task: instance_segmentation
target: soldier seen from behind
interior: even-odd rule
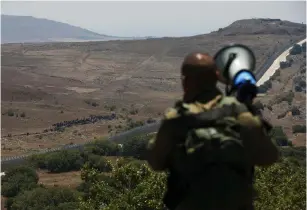
[[[221,78],[218,71],[213,58],[207,54],[197,53],[191,53],[185,59],[181,67],[182,84],[184,92],[183,99],[177,102],[174,107],[167,110],[156,137],[149,142],[148,151],[148,162],[154,171],[165,171],[169,172],[167,187],[167,191],[164,197],[164,203],[169,209],[184,210],[253,210],[253,198],[255,193],[253,187],[253,166],[269,166],[278,160],[278,151],[268,134],[269,129],[263,125],[267,125],[262,118],[251,113],[248,108],[234,97],[225,97],[217,87],[217,82]]]

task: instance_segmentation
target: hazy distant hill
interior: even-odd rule
[[[258,18],[260,19],[244,19],[236,21],[224,28],[221,28],[217,31],[210,33],[212,34],[228,36],[241,35],[263,35],[267,34],[284,35],[300,35],[306,33],[306,24],[296,23],[288,21],[284,21],[280,19]]]
[[[78,27],[67,24],[46,19],[36,18],[29,16],[21,16],[1,15],[1,39],[2,43],[28,42],[35,42],[58,41],[75,41],[102,40],[119,39],[118,37],[114,37],[100,34]]]

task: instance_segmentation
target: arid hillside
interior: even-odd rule
[[[275,20],[255,21],[254,19],[238,21],[220,31],[231,31],[230,35],[217,32],[191,37],[151,39],[146,40],[71,43],[11,44],[2,45],[1,66],[2,64],[2,155],[7,156],[32,152],[39,149],[83,142],[98,136],[113,134],[117,131],[124,130],[158,118],[167,106],[171,105],[181,96],[181,89],[179,79],[179,70],[183,57],[190,52],[197,51],[207,52],[213,55],[223,46],[230,43],[241,43],[249,46],[256,54],[258,72],[268,59],[296,42],[305,38],[306,26],[285,21]],[[247,33],[241,30],[246,26],[250,28],[259,27],[261,32]],[[113,113],[115,114],[115,118],[104,117]],[[52,125],[64,121],[69,121],[57,126]],[[88,119],[90,115],[95,115],[96,117]]]
[[[287,57],[287,61],[282,63],[281,64],[281,68],[275,72],[271,79],[261,86],[261,90],[266,93],[266,96],[258,99],[261,103],[259,105],[262,109],[263,115],[275,126],[281,126],[286,134],[294,145],[302,146],[306,145],[306,42],[301,49],[297,52],[292,51]]]

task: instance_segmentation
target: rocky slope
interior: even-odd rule
[[[292,51],[287,57],[287,61],[281,63],[281,68],[275,72],[271,79],[263,84],[260,88],[266,95],[258,99],[261,103],[263,115],[275,126],[281,126],[291,141],[296,145],[305,145],[306,135],[306,59],[306,43],[301,46],[293,46]]]

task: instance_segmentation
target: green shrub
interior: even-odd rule
[[[94,107],[99,106],[99,104],[95,101],[89,99],[85,99],[84,101],[85,103]]]
[[[148,142],[150,138],[150,136],[144,135],[140,135],[132,138],[126,139],[123,143],[123,156],[128,156],[133,157],[139,159],[143,159],[145,158],[145,154]]]
[[[116,107],[117,106],[113,105],[110,107],[110,111],[115,111]]]
[[[65,203],[61,203],[54,209],[57,210],[74,210],[78,209],[79,205],[79,203],[77,202],[63,202]]]
[[[301,113],[298,107],[292,107],[291,111],[293,116],[301,115],[299,114]]]
[[[287,68],[291,66],[291,61],[281,61],[280,64],[280,68],[282,69]]]
[[[138,109],[133,109],[132,111],[131,109],[129,113],[132,115],[134,115],[138,114]]]
[[[15,167],[8,170],[5,175],[1,177],[1,194],[6,197],[13,197],[17,195],[23,191],[32,189],[37,187],[38,180],[39,180],[38,176],[36,172],[33,168],[26,166],[18,166],[20,167]]]
[[[276,70],[274,74],[270,77],[270,80],[277,80],[277,78],[281,75],[281,71],[279,69],[277,70]]]
[[[302,92],[303,90],[301,87],[296,85],[294,89],[295,89],[296,92]]]
[[[26,116],[25,112],[24,112],[20,114],[20,117],[24,118]]]
[[[98,155],[105,156],[116,156],[119,151],[119,149],[117,146],[117,144],[111,141],[105,140],[98,140],[85,146],[85,150],[90,152],[91,153]]]
[[[54,131],[59,132],[64,132],[65,131],[65,127],[56,127],[55,126]]]
[[[31,165],[36,168],[44,169],[48,168],[46,166],[46,154],[36,154],[29,156],[27,159],[27,160],[30,164]]]
[[[300,45],[299,44],[295,44],[292,48],[291,50],[290,48],[290,54],[293,55],[301,54],[302,53],[302,49]]]
[[[287,103],[290,105],[291,105],[294,98],[294,93],[291,91],[292,92],[288,92],[278,96],[277,100],[274,102],[277,104],[282,102],[283,101],[289,102]]]
[[[254,103],[254,107],[255,106],[257,110],[263,110],[264,108],[264,106],[262,102],[258,101]]]
[[[83,164],[83,161],[80,155],[80,152],[76,150],[62,150],[60,151],[55,152],[47,154],[46,153],[45,160],[45,164],[47,169],[51,172],[55,172],[59,173],[60,172],[65,172],[75,170],[79,170]]]
[[[100,105],[96,102],[92,102],[91,104],[94,108],[95,107]]]
[[[299,86],[303,88],[306,88],[306,81],[304,80],[300,80],[299,82]]]
[[[306,125],[293,125],[292,128],[292,132],[295,133],[306,133]]]
[[[269,80],[263,83],[263,84],[258,87],[258,92],[261,93],[266,93],[271,87],[272,89],[272,82]]]
[[[110,172],[112,169],[110,162],[102,156],[93,154],[88,154],[85,158],[84,156],[84,161],[88,162],[90,166],[91,167],[96,169],[101,172]]]
[[[279,149],[281,156],[290,160],[293,162],[296,162],[300,164],[301,166],[306,167],[306,147],[302,146],[300,147],[280,147]]]
[[[273,110],[272,106],[268,105],[267,107],[271,112]]]
[[[279,146],[290,146],[292,145],[291,141],[288,140],[288,138],[284,132],[281,126],[276,126],[275,128],[274,126],[270,134],[275,140],[275,143]]]
[[[129,130],[135,128],[135,127],[139,127],[144,125],[144,122],[142,121],[135,121],[129,120],[127,124],[127,129],[125,130]]]
[[[7,113],[9,117],[10,116],[14,116],[14,111],[10,109],[9,109]]]

